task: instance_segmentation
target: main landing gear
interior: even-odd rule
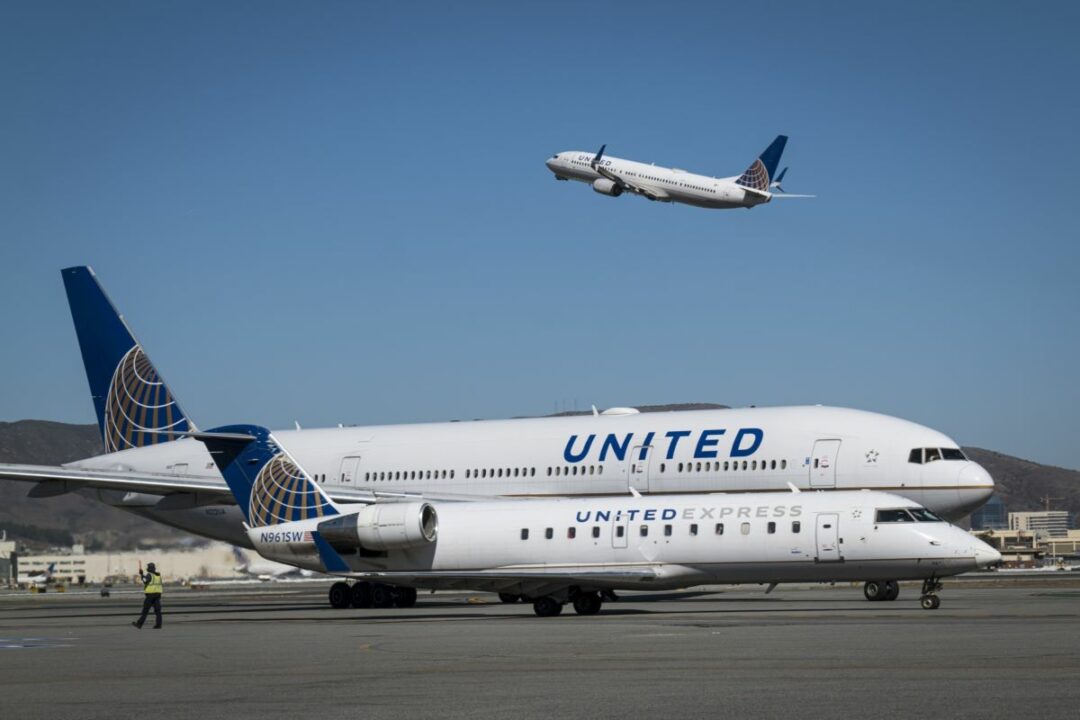
[[[606,598],[599,592],[589,592],[574,590],[568,596],[577,614],[585,616],[590,616],[599,613]],[[562,613],[565,601],[553,596],[545,596],[532,600],[535,614],[540,617],[553,617]]]
[[[365,581],[357,581],[350,586],[347,582],[336,582],[330,587],[328,595],[330,604],[334,609],[342,609],[350,607],[359,608],[389,608],[393,607],[404,608],[412,607],[416,604],[417,592],[415,588],[409,588]]]
[[[899,592],[899,586],[897,581],[890,580],[888,581],[869,581],[864,584],[864,595],[868,601],[893,601],[897,599]]]

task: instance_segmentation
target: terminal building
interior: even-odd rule
[[[1008,512],[1008,526],[1010,530],[1021,530],[1039,534],[1049,538],[1062,538],[1066,537],[1071,526],[1070,514],[1066,511],[1038,511],[1034,512]]]
[[[1004,503],[998,495],[994,493],[989,501],[973,513],[970,517],[971,528],[977,530],[989,529],[996,530],[1009,529],[1008,516]]]
[[[16,583],[25,584],[32,577],[48,575],[53,582],[67,585],[100,584],[108,580],[118,583],[136,582],[139,567],[153,561],[167,583],[182,582],[203,579],[227,579],[243,577],[242,569],[238,568],[233,546],[225,543],[213,543],[205,547],[191,550],[146,550],[112,553],[85,553],[78,545],[65,552],[19,556]]]

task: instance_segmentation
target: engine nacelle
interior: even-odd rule
[[[620,196],[623,191],[622,186],[612,180],[605,178],[599,178],[592,183],[592,188],[595,192],[609,196],[616,197]]]
[[[364,549],[380,551],[410,548],[430,544],[436,540],[438,528],[438,518],[434,507],[428,503],[380,502],[371,505],[355,513],[330,519],[319,524],[318,531],[331,545],[353,547],[358,545]]]

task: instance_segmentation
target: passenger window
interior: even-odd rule
[[[678,472],[680,472],[680,474],[683,470],[683,463],[679,462],[681,463],[678,463]]]
[[[575,539],[576,537],[576,527],[569,527],[567,531],[567,535],[568,539]]]
[[[770,468],[771,470],[775,470],[777,466],[777,464],[775,460],[772,460],[770,464]]]
[[[646,525],[641,525],[639,530],[640,534],[641,537],[645,537],[648,536],[648,526]]]
[[[592,531],[592,537],[595,538],[599,538],[600,536],[600,527],[598,526],[593,526]]]
[[[813,466],[815,469],[819,467],[819,460],[818,458],[814,458],[813,462]]]
[[[660,466],[660,472],[663,473],[665,472],[666,467],[665,463],[661,463]]]
[[[672,534],[672,525],[668,524],[667,523],[664,527],[664,533],[665,537],[670,537]]]
[[[553,528],[546,528],[545,533],[545,539],[549,539],[547,540],[553,539]]]
[[[740,531],[742,535],[749,535],[750,531],[750,523],[745,522],[740,525]]]
[[[723,464],[723,469],[725,472],[729,470],[729,461],[725,461]]]
[[[598,467],[598,474],[602,475],[603,473],[604,467],[605,466],[601,465],[599,466]]]
[[[801,530],[801,521],[792,521],[792,533],[799,534]]]
[[[521,540],[528,540],[529,536],[529,531],[527,528],[523,528],[522,530],[521,528],[520,536]]]
[[[771,521],[767,523],[767,534],[775,534],[776,530],[776,523]]]
[[[724,535],[724,523],[717,523],[715,526],[715,535]]]
[[[751,462],[751,470],[756,470],[757,468],[757,461],[755,460]]]
[[[620,538],[624,537],[625,531],[625,527],[621,525],[620,525],[616,527],[616,536]]]
[[[786,459],[782,459],[781,462],[781,469],[786,469],[787,463]]]
[[[695,523],[690,525],[690,535],[695,537],[698,533],[698,525]]]

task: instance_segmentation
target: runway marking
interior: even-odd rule
[[[33,649],[48,648],[71,647],[71,643],[54,640],[47,638],[0,638],[0,650],[5,649]]]

